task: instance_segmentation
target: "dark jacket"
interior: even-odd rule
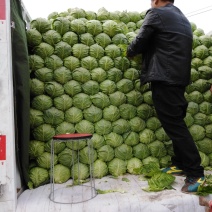
[[[192,52],[192,44],[193,38],[192,31],[190,23],[180,10],[171,3],[163,7],[157,8],[153,8],[148,10],[141,28],[140,29],[138,34],[136,37],[128,47],[127,54],[128,57],[132,57],[138,54],[142,54],[143,62],[142,60],[141,81],[141,85],[147,82],[158,81],[162,81],[169,84],[180,85],[188,85],[190,81],[191,62]]]

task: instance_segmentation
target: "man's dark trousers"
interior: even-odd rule
[[[172,157],[172,164],[177,166],[184,171],[187,177],[200,177],[204,176],[204,170],[202,166],[200,166],[201,162],[201,158],[195,143],[190,133],[184,120],[188,104],[186,100],[184,95],[185,91],[185,86],[170,85],[163,82],[152,82],[151,85],[152,93],[152,97],[154,105],[158,118],[161,122],[162,126],[172,142],[175,156]]]

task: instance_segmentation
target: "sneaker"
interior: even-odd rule
[[[205,177],[198,178],[190,177],[186,177],[184,186],[182,187],[181,191],[184,193],[194,193],[198,191],[198,187],[204,183],[205,181]]]
[[[172,166],[162,169],[162,172],[169,174],[180,176],[183,176],[184,174],[183,170],[180,169],[176,166]]]

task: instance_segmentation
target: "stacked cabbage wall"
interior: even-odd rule
[[[30,153],[30,167],[29,171],[30,177],[29,188],[36,187],[49,181],[51,139],[55,134],[74,133],[93,133],[92,141],[94,148],[92,153],[94,158],[94,177],[99,178],[108,175],[118,176],[125,173],[136,174],[136,169],[152,161],[158,162],[161,168],[170,164],[170,159],[173,154],[172,143],[164,131],[156,115],[152,102],[150,89],[148,84],[140,87],[139,79],[141,55],[131,61],[125,57],[126,47],[136,35],[143,21],[145,13],[123,11],[109,12],[103,8],[99,9],[97,13],[77,8],[73,8],[61,13],[56,12],[49,15],[48,19],[38,18],[31,22],[31,29],[27,31],[31,77],[31,99],[30,122],[31,130]],[[212,165],[212,96],[209,90],[212,76],[212,37],[207,35],[193,23],[191,22],[194,36],[191,76],[192,83],[187,87],[185,95],[189,104],[185,120],[200,152],[203,166],[209,169]],[[78,145],[72,146],[68,143],[61,142],[55,145],[55,174],[54,178],[56,183],[62,183],[71,178],[74,170],[76,174],[76,167],[71,165],[76,156],[76,151],[80,149],[80,159],[81,181],[89,177],[88,154],[88,141],[84,140]]]

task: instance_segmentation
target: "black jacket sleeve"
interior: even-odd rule
[[[127,50],[127,56],[129,57],[133,57],[141,53],[145,53],[148,48],[150,40],[154,33],[157,29],[156,25],[158,21],[157,18],[157,14],[151,9],[149,10],[148,10],[143,23],[140,29],[138,34],[128,47]]]

